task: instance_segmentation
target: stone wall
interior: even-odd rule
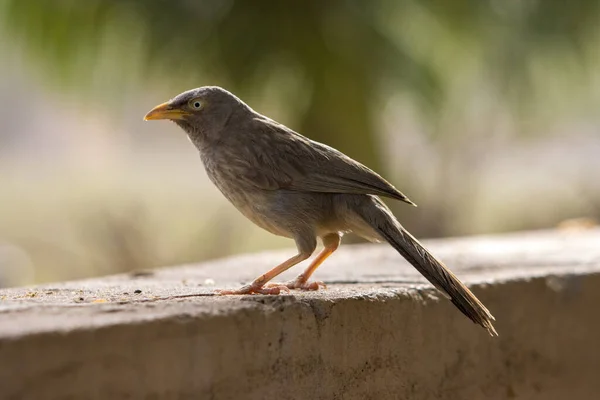
[[[432,241],[425,244],[461,277],[497,318],[498,338],[493,338],[462,315],[447,301],[441,297],[392,249],[383,245],[345,246],[317,271],[316,278],[325,280],[329,287],[323,291],[274,296],[213,297],[214,287],[237,287],[241,281],[248,281],[293,253],[293,250],[237,257],[196,265],[184,266],[91,280],[0,290],[0,399],[461,399],[593,399],[600,393],[600,351],[597,344],[600,337],[600,230],[550,231]],[[285,276],[293,277],[298,268]]]

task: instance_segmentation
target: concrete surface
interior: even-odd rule
[[[201,264],[91,280],[0,290],[0,399],[382,399],[592,399],[600,392],[600,351],[597,346],[600,333],[600,229],[578,231],[550,231],[426,242],[474,291],[496,317],[500,338],[491,338],[442,298],[392,249],[384,245],[343,246],[315,275],[330,284],[325,291],[275,296],[212,297],[213,288],[237,287],[292,254],[293,250],[237,257]],[[285,276],[292,277],[301,270],[300,266]]]

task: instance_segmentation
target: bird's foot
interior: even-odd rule
[[[322,288],[326,288],[326,284],[321,281],[313,281],[309,282],[298,278],[291,281],[283,283],[269,283],[265,285],[266,288],[275,287],[279,287],[283,286],[289,289],[297,289],[305,291],[314,291],[319,290],[322,286]]]
[[[238,295],[253,294],[274,295],[278,295],[282,292],[290,292],[288,286],[281,284],[269,284],[264,286],[248,285],[236,290],[217,290],[215,293],[219,295]]]
[[[290,289],[298,289],[306,291],[316,291],[322,288],[326,288],[327,287],[325,283],[321,281],[308,281],[304,282],[297,280],[295,280],[291,282],[290,281],[291,285],[289,284],[286,286]]]

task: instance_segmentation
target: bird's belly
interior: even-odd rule
[[[323,236],[329,233],[347,230],[335,216],[335,211],[333,207],[333,194],[300,192],[281,189],[275,190],[265,190],[257,188],[217,168],[211,168],[207,167],[207,172],[212,181],[229,201],[247,218],[260,227],[275,235],[292,238],[300,231],[304,232],[311,231],[317,236]]]
[[[216,185],[226,198],[247,218],[255,224],[273,234],[285,237],[293,237],[291,231],[285,223],[284,219],[274,213],[270,197],[270,193],[252,188],[236,186],[232,188],[226,181],[220,180],[214,181]]]
[[[278,221],[270,216],[268,212],[255,205],[249,205],[237,206],[235,207],[245,216],[255,224],[260,227],[273,234],[280,236],[292,238],[293,236],[290,230]]]

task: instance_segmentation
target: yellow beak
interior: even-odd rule
[[[167,101],[167,103],[163,103],[155,107],[147,113],[144,117],[144,121],[153,120],[163,120],[161,119],[176,120],[181,119],[185,116],[190,114],[178,108],[172,108]]]

